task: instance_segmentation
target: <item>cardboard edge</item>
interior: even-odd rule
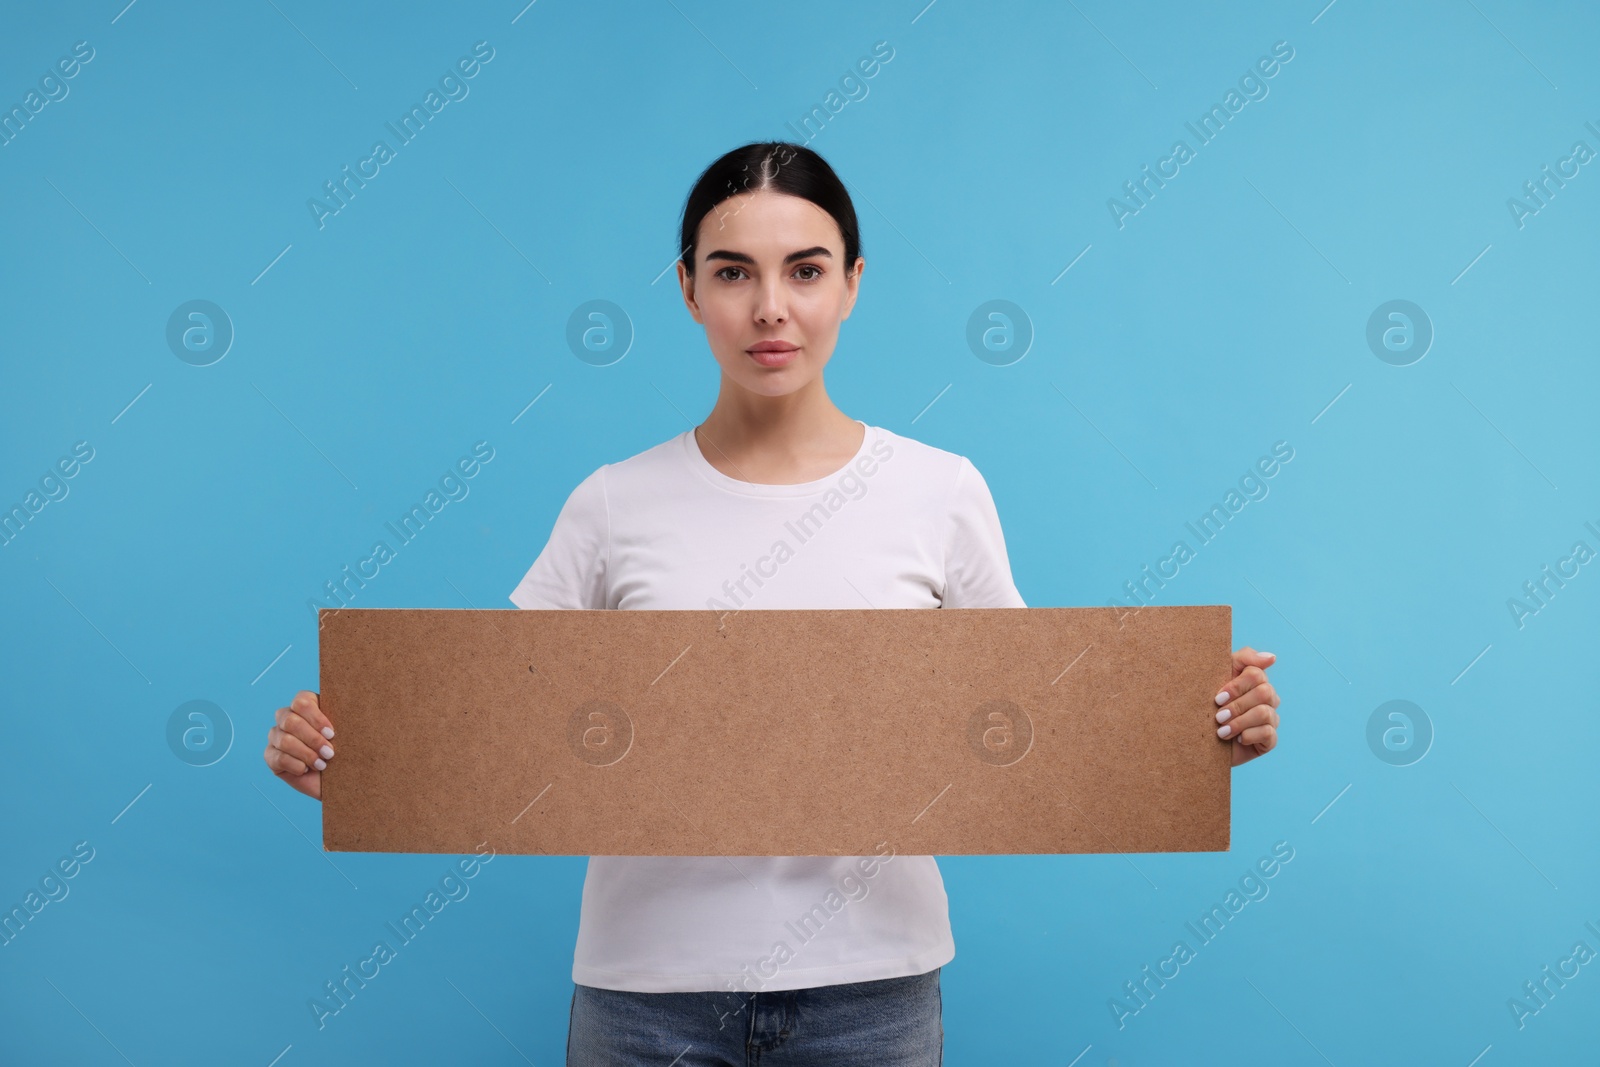
[[[317,612],[317,678],[316,682],[319,704],[321,700],[321,687],[326,676],[326,645],[322,638],[323,631],[329,620],[344,609],[336,608],[318,607]],[[328,820],[325,815],[329,778],[325,768],[322,779],[322,794],[319,803],[319,814],[321,826],[321,848],[325,854],[336,850],[330,848]]]

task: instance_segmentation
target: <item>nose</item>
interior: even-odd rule
[[[787,321],[786,296],[780,283],[770,282],[762,287],[755,311],[755,318],[758,323],[769,326],[782,324]]]

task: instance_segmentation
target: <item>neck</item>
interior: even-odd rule
[[[779,396],[769,396],[753,393],[724,376],[716,404],[698,429],[702,440],[708,439],[718,447],[730,451],[794,454],[815,453],[828,442],[859,435],[857,422],[836,406],[827,394],[820,376],[795,392]]]

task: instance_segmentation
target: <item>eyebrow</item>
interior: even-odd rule
[[[708,253],[705,258],[708,262],[715,259],[720,259],[740,263],[754,265],[755,261],[752,257],[744,253],[726,250],[716,250]],[[831,258],[831,253],[826,247],[820,246],[791,253],[784,258],[784,264],[792,263],[802,259],[818,257],[824,257]]]

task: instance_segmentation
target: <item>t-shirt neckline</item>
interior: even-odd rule
[[[713,486],[744,495],[764,497],[793,497],[811,495],[830,489],[838,478],[853,468],[859,459],[867,453],[877,437],[877,428],[859,419],[855,419],[864,429],[862,444],[856,453],[842,466],[824,477],[809,482],[784,484],[754,483],[731,477],[714,467],[699,449],[693,426],[679,436],[680,450],[690,466]]]

